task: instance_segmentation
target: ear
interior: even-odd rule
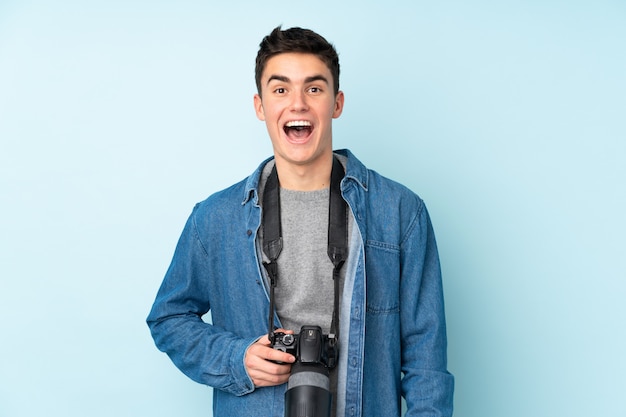
[[[257,118],[262,121],[265,121],[265,118],[263,105],[262,100],[259,94],[258,93],[254,95],[254,106]]]
[[[332,116],[334,118],[338,118],[342,113],[345,99],[344,94],[341,90],[336,94],[335,99],[335,103],[334,110]]]

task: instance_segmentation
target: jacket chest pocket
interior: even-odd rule
[[[400,255],[400,251],[398,247],[378,242],[374,242],[368,241],[365,246],[366,276],[366,302],[368,314],[395,314],[399,313],[399,299]]]

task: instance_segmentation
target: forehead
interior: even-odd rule
[[[330,81],[332,77],[330,70],[322,60],[314,54],[304,53],[281,53],[270,58],[267,62],[262,75],[262,80],[267,80],[274,76],[283,76],[288,78],[293,81],[307,78],[316,75],[323,75]]]

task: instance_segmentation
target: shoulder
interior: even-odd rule
[[[198,225],[202,225],[206,227],[223,225],[229,222],[241,221],[249,216],[254,209],[258,208],[259,194],[259,184],[262,178],[263,172],[263,168],[267,163],[267,159],[249,176],[228,187],[214,193],[209,196],[204,200],[197,203],[193,210],[192,216]]]
[[[213,212],[213,211],[231,207],[235,205],[241,205],[244,198],[245,183],[248,179],[244,179],[222,190],[216,192],[207,197],[206,199],[197,203],[194,209],[197,212]]]
[[[216,210],[228,209],[243,206],[249,203],[255,205],[258,203],[259,187],[264,173],[264,169],[273,158],[268,158],[261,163],[249,176],[226,188],[212,194],[204,200],[196,204],[194,211],[205,212],[212,212]]]
[[[363,193],[359,193],[368,203],[377,206],[377,210],[386,211],[385,209],[403,208],[409,211],[418,212],[423,208],[424,204],[423,200],[412,190],[399,182],[382,175],[376,171],[368,168],[348,150],[342,150],[337,152],[346,157],[346,178],[361,189]]]
[[[421,209],[424,205],[423,200],[413,191],[406,186],[396,181],[386,177],[373,170],[369,170],[369,188],[370,198],[386,200],[388,204],[393,203],[399,204],[405,206],[413,207],[417,210]]]

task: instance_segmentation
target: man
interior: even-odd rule
[[[263,162],[249,178],[213,195],[195,207],[183,231],[171,263],[147,320],[156,344],[186,375],[198,382],[214,387],[214,416],[284,416],[284,395],[295,358],[292,354],[273,348],[269,339],[277,332],[298,333],[302,325],[318,325],[326,336],[338,336],[338,363],[331,373],[333,398],[332,413],[338,416],[396,417],[401,415],[401,396],[407,400],[407,416],[448,416],[452,415],[453,377],[447,372],[445,319],[439,261],[431,223],[422,200],[406,188],[367,169],[347,150],[332,152],[332,119],[341,116],[345,96],[339,89],[339,61],[334,47],[318,34],[301,28],[277,28],[261,42],[256,62],[257,90],[253,101],[257,117],[266,124],[275,156]],[[334,208],[329,208],[335,172],[339,172],[341,204],[347,208],[344,217],[347,251],[342,262],[335,266],[327,252]],[[266,245],[275,229],[283,248],[276,260],[271,258]],[[262,213],[280,211],[280,226],[268,227]],[[274,208],[263,199],[274,187],[280,197]],[[276,279],[267,276],[273,261],[277,264]],[[201,317],[211,310],[212,324],[205,323]],[[268,326],[268,313],[275,304],[276,314],[270,314],[273,323]],[[270,186],[272,176],[276,176],[279,184]]]

